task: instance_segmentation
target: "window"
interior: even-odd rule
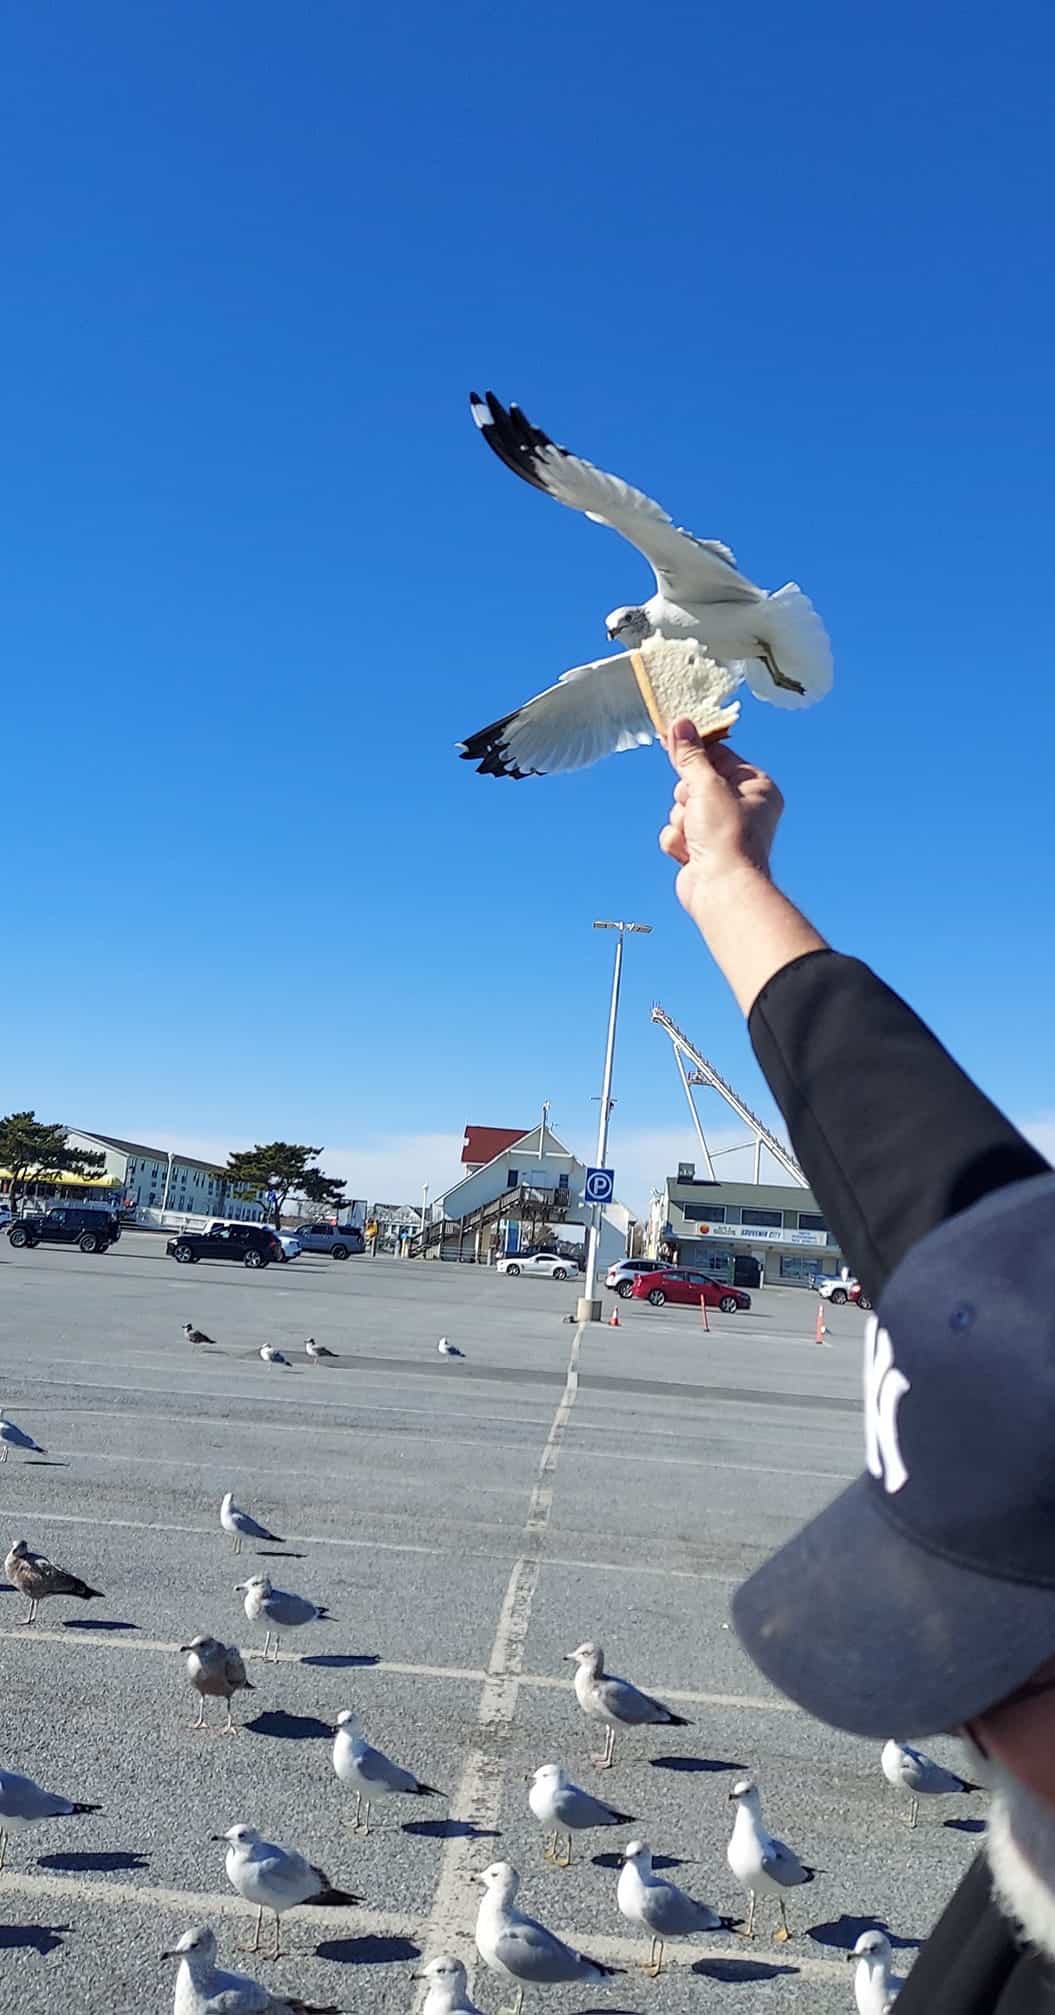
[[[689,1203],[674,1206],[679,1209],[687,1222],[724,1222],[726,1217],[726,1209],[724,1205],[711,1206],[695,1203]]]
[[[798,1216],[799,1229],[823,1233],[827,1236],[828,1228],[825,1218],[817,1212],[800,1212]]]
[[[508,1168],[506,1175],[506,1187],[511,1189],[517,1187],[519,1180],[519,1172],[517,1168]]]
[[[558,1181],[557,1186],[559,1190],[568,1190],[570,1186],[570,1178],[568,1173],[563,1173],[558,1176]]]
[[[745,1225],[754,1225],[780,1228],[782,1224],[782,1212],[777,1210],[745,1206],[741,1208],[741,1222]]]
[[[816,1260],[803,1253],[780,1253],[780,1274],[783,1279],[808,1280],[816,1271]]]

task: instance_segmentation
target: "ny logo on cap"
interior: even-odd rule
[[[866,1324],[864,1374],[866,1465],[872,1476],[883,1481],[885,1489],[890,1495],[898,1492],[910,1478],[899,1446],[897,1416],[901,1399],[910,1389],[910,1382],[895,1364],[891,1340],[887,1331],[879,1326],[873,1314]]]

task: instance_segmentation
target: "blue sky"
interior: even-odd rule
[[[547,1097],[560,1132],[585,1147],[593,1129],[610,951],[593,916],[644,917],[656,930],[629,947],[611,1157],[633,1202],[687,1144],[669,1047],[647,1020],[657,997],[753,1103],[766,1100],[737,1014],[675,900],[654,840],[670,791],[660,752],[618,758],[580,776],[514,785],[477,778],[452,744],[604,645],[603,611],[648,591],[646,564],[615,538],[515,483],[486,452],[467,416],[470,384],[517,398],[549,432],[641,484],[699,534],[724,538],[764,586],[797,578],[825,616],[837,654],[834,696],[809,715],[746,706],[738,743],[779,777],[789,802],[777,872],[822,928],[899,984],[1015,1116],[1042,1124],[1055,1112],[1045,1025],[1053,973],[1050,888],[1052,325],[1047,9],[888,5],[631,10],[624,0],[512,12],[461,4],[370,13],[342,5],[96,4],[6,12],[0,42],[7,313],[0,334],[6,859],[2,1103],[87,1126],[213,1146],[277,1135],[325,1142],[359,1194],[442,1184],[464,1123],[527,1124]]]

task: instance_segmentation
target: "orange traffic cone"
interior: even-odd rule
[[[826,1333],[826,1326],[824,1320],[823,1307],[818,1303],[816,1326],[816,1335],[815,1340],[818,1345],[823,1344]]]
[[[618,1308],[614,1307],[607,1326],[613,1327],[617,1327],[621,1326],[621,1320],[618,1313]]]

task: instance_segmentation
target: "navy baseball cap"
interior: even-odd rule
[[[865,1473],[742,1585],[733,1599],[734,1625],[749,1655],[772,1683],[814,1716],[848,1732],[878,1738],[930,1734],[958,1727],[1013,1691],[1055,1653],[1055,1173],[997,1190],[918,1241],[893,1272],[867,1325],[865,1348]]]

